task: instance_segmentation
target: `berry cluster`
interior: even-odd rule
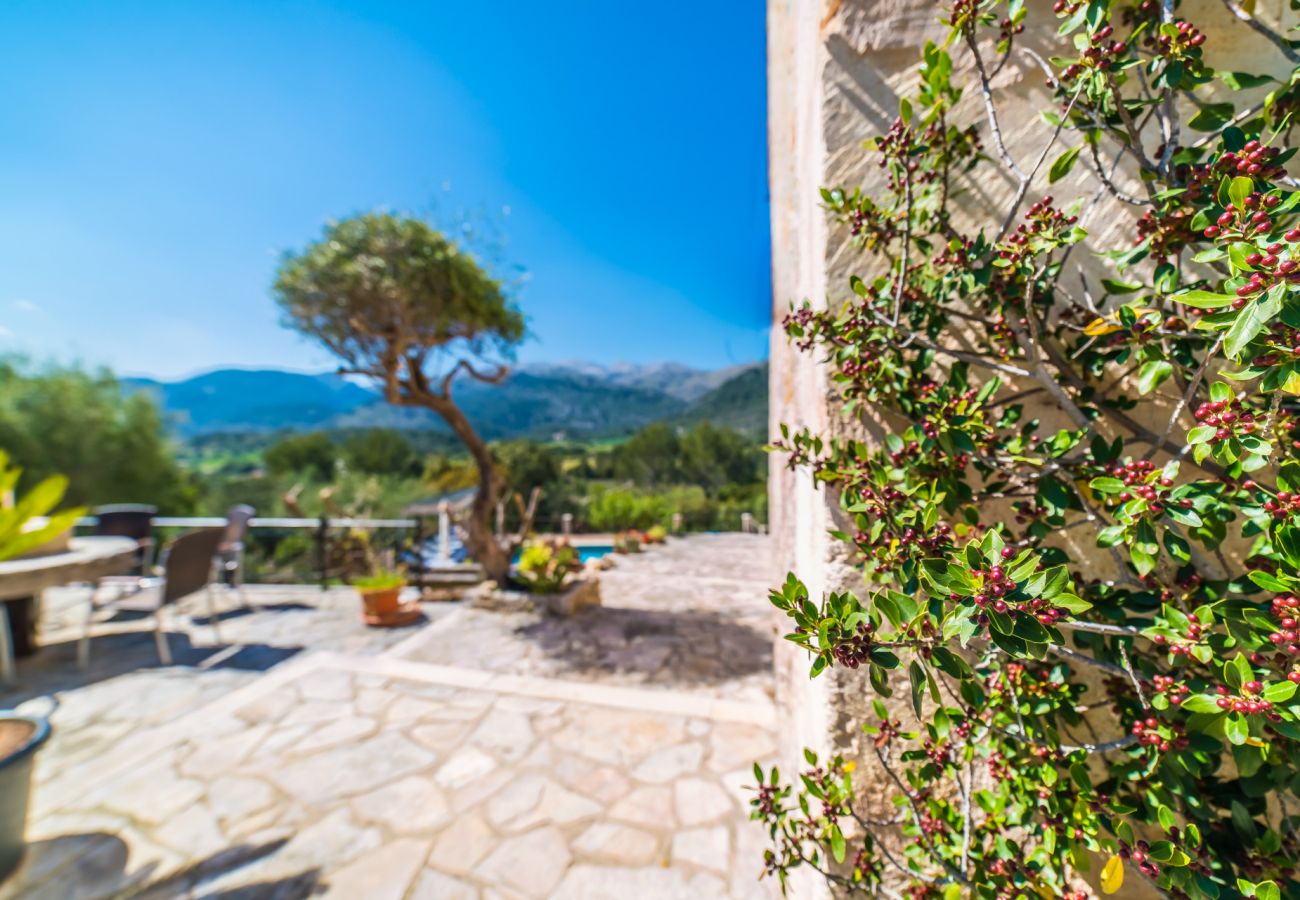
[[[1266,180],[1273,180],[1285,175],[1285,169],[1274,161],[1281,151],[1276,148],[1264,146],[1257,140],[1253,139],[1245,143],[1240,151],[1227,151],[1215,161],[1214,168],[1217,172],[1251,176]]]
[[[1087,48],[1079,61],[1072,63],[1063,70],[1060,76],[1060,82],[1067,84],[1072,82],[1087,70],[1093,69],[1104,72],[1112,68],[1128,50],[1128,45],[1122,41],[1110,41],[1114,31],[1113,26],[1107,24],[1092,35]]]
[[[1189,687],[1184,683],[1176,681],[1174,677],[1156,674],[1153,679],[1155,692],[1165,695],[1171,705],[1179,705],[1190,691]]]
[[[1286,491],[1279,491],[1270,499],[1264,501],[1263,509],[1275,519],[1280,520],[1285,519],[1300,512],[1300,492],[1294,493]]]
[[[1172,34],[1158,34],[1155,39],[1155,49],[1168,60],[1199,60],[1200,53],[1198,49],[1206,42],[1206,35],[1186,20],[1180,20],[1175,23],[1176,32]]]
[[[1269,635],[1268,640],[1286,654],[1292,657],[1300,656],[1300,636],[1297,632],[1297,616],[1300,609],[1300,599],[1290,595],[1281,595],[1274,598],[1271,605],[1271,615],[1278,621],[1279,627]],[[1300,683],[1300,678],[1292,678],[1292,673],[1287,677],[1294,682]]]
[[[1187,641],[1179,643],[1170,643],[1166,636],[1161,634],[1154,635],[1152,639],[1157,646],[1167,647],[1169,653],[1175,657],[1179,656],[1190,657],[1194,645],[1201,640],[1204,630],[1197,617],[1194,613],[1188,613],[1187,618],[1189,623],[1183,636]]]
[[[1267,234],[1273,226],[1269,211],[1273,209],[1281,202],[1281,198],[1276,194],[1264,195],[1256,191],[1242,200],[1242,208],[1238,209],[1235,204],[1229,203],[1217,219],[1215,224],[1204,228],[1204,236],[1211,238],[1221,238],[1229,240],[1248,240],[1251,236]]]
[[[1146,210],[1136,225],[1137,235],[1132,243],[1136,246],[1147,240],[1151,255],[1157,263],[1163,263],[1174,257],[1199,236],[1191,226],[1196,211],[1183,205],[1158,213],[1152,209]]]
[[[860,623],[854,634],[841,640],[834,648],[833,653],[835,660],[841,665],[850,669],[855,669],[868,659],[873,645],[872,640],[873,625],[869,622]]]
[[[1074,215],[1068,216],[1052,206],[1054,198],[1049,195],[1031,205],[1024,217],[1026,221],[1017,226],[1015,233],[1005,240],[1007,245],[998,250],[998,256],[1015,264],[1020,264],[1038,254],[1032,245],[1041,240],[1060,240],[1069,228],[1077,223],[1078,217]]]
[[[1233,711],[1247,715],[1266,714],[1272,721],[1280,718],[1277,714],[1272,712],[1272,702],[1255,696],[1263,691],[1264,686],[1261,682],[1253,680],[1247,682],[1242,685],[1243,696],[1232,697],[1228,688],[1221,685],[1216,687],[1216,692],[1219,696],[1216,702],[1220,709]]]
[[[1012,610],[1035,616],[1043,625],[1052,626],[1067,615],[1067,610],[1052,605],[1047,599],[1036,597],[1021,600],[1007,598],[1017,590],[1018,585],[1007,576],[1002,566],[995,565],[986,571],[973,570],[969,572],[981,585],[980,592],[973,597],[974,604],[983,611],[991,610],[1001,614]],[[979,618],[980,625],[986,625],[988,620],[987,612],[982,612]]]
[[[1178,732],[1173,726],[1162,726],[1154,716],[1133,723],[1131,731],[1138,739],[1139,744],[1154,748],[1161,752],[1167,752],[1172,748],[1180,748],[1187,743],[1186,737]]]
[[[1132,846],[1121,840],[1119,854],[1121,858],[1131,860],[1147,878],[1156,878],[1159,874],[1159,866],[1149,858],[1150,844],[1144,840],[1139,840]]]
[[[1216,427],[1214,439],[1218,441],[1225,441],[1239,434],[1253,434],[1258,426],[1254,413],[1243,407],[1239,400],[1234,399],[1229,401],[1202,402],[1193,413],[1196,421],[1202,425]]]
[[[1121,480],[1127,489],[1117,494],[1117,499],[1121,504],[1137,498],[1146,502],[1144,513],[1155,517],[1161,515],[1172,501],[1168,498],[1174,482],[1150,461],[1138,459],[1123,463],[1117,462],[1111,463],[1107,468],[1108,474]],[[1189,508],[1194,504],[1190,498],[1184,498],[1177,504],[1184,508]]]

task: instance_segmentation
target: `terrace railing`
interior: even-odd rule
[[[315,544],[317,577],[322,591],[329,586],[330,578],[328,544],[331,529],[410,529],[416,531],[417,543],[421,535],[421,522],[416,518],[317,517],[253,517],[248,524],[249,529],[297,529],[312,530]],[[176,528],[183,529],[225,527],[228,519],[220,516],[155,516],[152,520],[154,527],[160,529]],[[97,521],[96,516],[85,516],[78,520],[78,527],[93,527]]]

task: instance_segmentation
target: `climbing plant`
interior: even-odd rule
[[[877,698],[861,746],[891,804],[855,791],[855,759],[807,757],[797,774],[757,768],[753,813],[772,835],[765,868],[784,882],[794,868],[814,868],[842,890],[891,897],[1088,897],[1088,881],[1110,894],[1129,878],[1171,897],[1300,897],[1300,294],[1300,187],[1287,171],[1300,86],[1298,43],[1254,18],[1253,5],[1223,4],[1259,40],[1259,68],[1289,76],[1212,69],[1206,55],[1217,38],[1185,18],[1177,0],[1060,0],[1031,14],[1020,0],[956,0],[946,12],[947,42],[924,47],[918,85],[887,132],[867,143],[881,174],[874,188],[826,187],[824,205],[862,252],[863,268],[831,303],[793,306],[783,325],[799,349],[827,359],[846,415],[870,420],[883,439],[867,441],[785,429],[774,447],[838,498],[840,531],[865,574],[861,590],[814,597],[795,574],[771,595],[817,675],[834,666],[857,671],[867,692],[909,692],[915,721]],[[1052,99],[1030,152],[1012,152],[1000,127],[996,76],[1012,58],[1040,74]],[[1054,56],[1045,59],[1019,39],[1029,17],[1056,18]],[[982,221],[970,187],[1003,179],[1009,200]],[[1117,246],[1081,245],[1099,223]]]

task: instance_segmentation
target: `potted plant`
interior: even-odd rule
[[[418,603],[402,604],[400,594],[406,583],[403,573],[394,570],[378,569],[371,574],[354,580],[353,584],[362,599],[364,619],[368,625],[391,627],[395,625],[406,624],[418,617],[419,613]]]
[[[49,738],[50,728],[46,720],[10,712],[0,712],[0,882],[19,864],[25,847],[25,832],[34,754]]]
[[[570,544],[535,541],[524,546],[513,578],[534,596],[535,605],[559,615],[572,615],[585,607],[601,605],[598,580],[594,576],[582,577],[583,568],[578,552]]]

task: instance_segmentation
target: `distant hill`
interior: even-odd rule
[[[287,428],[295,430],[323,427],[338,417],[375,400],[375,393],[333,374],[312,375],[276,370],[221,369],[173,382],[136,378],[122,379],[127,389],[142,389],[150,392],[170,419],[176,431],[184,435],[215,432],[257,432]]]
[[[453,391],[468,416],[487,438],[571,436],[590,437],[625,434],[653,421],[688,422],[707,420],[761,433],[766,423],[766,363],[758,363],[718,370],[699,370],[673,363],[607,367],[580,363],[524,365],[500,385],[488,385],[465,378],[458,380]],[[173,382],[137,378],[123,380],[128,388],[152,393],[181,437],[241,432],[298,431],[382,426],[424,430],[445,428],[436,415],[422,410],[388,405],[375,391],[332,374],[306,374],[272,370],[225,369]]]
[[[689,408],[682,418],[687,422],[708,421],[715,425],[726,426],[762,437],[766,436],[768,425],[768,364],[764,362],[744,368],[720,385],[699,397]]]

